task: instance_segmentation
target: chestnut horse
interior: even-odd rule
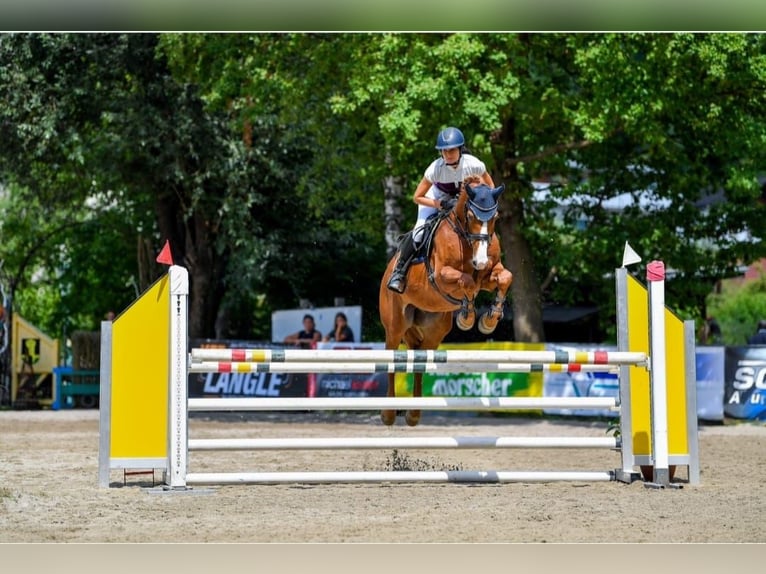
[[[494,188],[483,183],[475,186],[465,183],[454,208],[437,221],[430,248],[426,242],[424,263],[412,263],[408,271],[405,293],[399,294],[387,288],[388,281],[396,262],[396,255],[390,260],[380,284],[379,303],[380,318],[385,330],[385,349],[397,349],[403,341],[409,350],[435,350],[451,329],[453,312],[460,309],[455,322],[463,330],[470,330],[476,321],[474,300],[480,290],[495,292],[495,297],[490,309],[479,318],[478,328],[482,334],[492,334],[503,314],[503,305],[513,276],[502,264],[499,240],[493,232],[498,208],[498,198],[504,189],[504,185]],[[408,425],[414,426],[419,423],[421,410],[409,410],[404,417]],[[414,373],[413,397],[422,396],[422,373]],[[395,422],[396,410],[383,410],[380,415],[384,424],[391,425]],[[388,374],[388,397],[395,397],[395,374]]]

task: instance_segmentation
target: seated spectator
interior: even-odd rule
[[[756,333],[748,339],[748,345],[766,345],[766,320],[759,320]]]
[[[289,344],[293,344],[302,348],[312,348],[316,342],[321,341],[321,332],[316,330],[314,317],[307,313],[303,318],[303,330],[285,337],[284,343]]]
[[[341,342],[354,342],[354,335],[352,329],[348,326],[347,317],[343,312],[338,312],[335,317],[335,323],[333,331],[322,339],[326,342],[330,341]]]

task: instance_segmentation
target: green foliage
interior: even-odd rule
[[[766,319],[766,275],[762,275],[758,278],[739,285],[733,285],[718,294],[711,295],[708,300],[708,314],[715,317],[720,325],[724,344],[731,345],[747,345],[747,339],[755,333],[758,321]]]
[[[365,334],[378,339],[377,292],[386,257],[383,179],[395,175],[404,188],[402,229],[414,222],[415,209],[408,195],[435,154],[432,143],[439,128],[457,124],[468,135],[468,146],[508,188],[501,218],[530,245],[515,274],[554,278],[540,298],[543,304],[599,305],[604,333],[614,322],[614,284],[609,272],[617,266],[626,240],[648,261],[661,258],[677,275],[668,284],[667,302],[685,317],[702,318],[706,295],[718,279],[735,274],[735,265],[765,255],[761,239],[766,233],[760,178],[766,159],[766,37],[756,34],[261,34],[6,34],[0,42],[0,183],[3,187],[0,252],[4,276],[16,278],[18,305],[54,332],[96,325],[106,310],[123,306],[160,271],[143,262],[169,238],[177,259],[191,269],[196,334],[267,338],[269,313],[307,298],[320,306],[339,296],[365,309]],[[548,195],[541,199],[532,183],[551,181]],[[506,252],[518,248],[507,239]]]

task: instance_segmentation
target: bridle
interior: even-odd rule
[[[493,234],[479,233],[469,233],[461,223],[456,213],[454,218],[450,217],[446,218],[455,233],[467,241],[471,245],[476,242],[483,241],[490,242]],[[486,213],[491,213],[491,215],[486,221],[492,220],[497,211],[497,204],[490,208],[483,208],[470,201],[467,197],[463,207],[463,214],[462,221],[467,223],[468,219],[469,204],[472,212],[480,211]]]
[[[429,244],[435,235],[440,222],[441,221],[446,221],[457,235],[463,239],[472,247],[475,242],[482,241],[491,242],[492,234],[474,233],[469,233],[461,222],[456,210],[454,208],[452,211],[440,217],[441,220],[436,222],[428,240]],[[430,252],[424,258],[427,275],[430,284],[444,299],[453,304],[461,306],[461,312],[465,312],[471,307],[471,303],[465,298],[461,300],[456,298],[441,290],[435,279],[434,270],[431,264]],[[467,217],[470,203],[472,211],[480,211],[486,213],[497,211],[497,204],[490,208],[482,208],[472,202],[467,196],[463,206],[463,222],[467,222]],[[490,220],[494,215],[494,212],[491,217],[487,219]]]

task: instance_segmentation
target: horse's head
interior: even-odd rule
[[[472,266],[478,270],[482,270],[489,264],[488,250],[494,232],[494,228],[498,210],[498,198],[505,188],[502,184],[498,187],[493,188],[483,183],[471,186],[467,181],[464,185],[465,193],[464,204],[462,216],[465,236],[472,248]]]

